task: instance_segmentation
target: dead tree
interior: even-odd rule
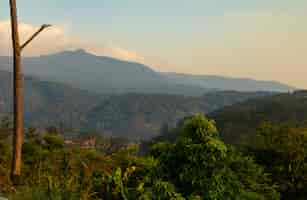
[[[22,120],[23,122],[22,113],[22,85],[21,62],[21,51],[19,39],[18,25],[17,12],[16,0],[10,0],[11,22],[11,27],[13,50],[14,68],[13,72],[14,80],[14,93],[13,91],[14,99],[14,124],[13,147],[13,155],[11,172],[11,176],[13,183],[20,177],[21,171],[22,153],[22,137],[23,137],[22,133],[23,125]]]
[[[40,29],[36,32],[22,45],[20,45],[18,28],[17,9],[16,0],[10,0],[11,25],[11,29],[13,50],[14,68],[13,72],[14,80],[14,93],[13,91],[14,99],[14,124],[13,147],[13,156],[11,168],[11,178],[13,183],[17,183],[19,178],[21,174],[22,154],[23,127],[23,110],[22,82],[21,59],[21,51],[41,32],[46,28],[51,25],[42,25]]]

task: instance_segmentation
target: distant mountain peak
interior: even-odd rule
[[[68,50],[52,54],[35,57],[27,57],[23,59],[24,70],[24,74],[37,76],[49,80],[67,83],[76,87],[101,93],[116,94],[133,92],[144,93],[153,93],[176,94],[193,95],[197,96],[209,91],[220,90],[251,91],[271,91],[286,92],[295,90],[296,88],[275,81],[260,81],[241,78],[233,78],[205,75],[195,75],[172,73],[161,73],[154,70],[149,66],[142,64],[123,60],[106,56],[96,55],[89,52],[84,49],[75,49],[73,50]],[[0,57],[0,69],[7,70],[9,61],[7,57]]]
[[[84,49],[77,49],[75,50],[67,50],[59,52],[52,54],[54,56],[88,56],[88,55],[92,56],[94,55],[90,53]]]
[[[71,51],[74,53],[79,54],[91,54],[84,49],[77,49],[75,51]]]

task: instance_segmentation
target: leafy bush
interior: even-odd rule
[[[254,160],[241,154],[232,147],[226,146],[218,137],[218,133],[213,121],[209,120],[201,114],[185,121],[182,134],[174,145],[164,143],[155,145],[152,150],[152,154],[159,160],[159,168],[164,179],[172,182],[185,197],[193,196],[197,195],[204,199],[220,200],[225,199],[242,199],[243,196],[250,199],[279,199],[279,196],[274,187],[269,185],[269,177],[264,173],[262,168],[254,162]]]
[[[236,147],[226,145],[220,138],[214,122],[202,115],[186,118],[180,129],[176,129],[178,137],[174,143],[164,142],[155,144],[151,149],[150,155],[144,156],[138,156],[138,145],[133,144],[124,146],[111,154],[94,150],[84,150],[77,148],[66,148],[60,136],[47,134],[43,135],[31,133],[31,137],[26,137],[23,147],[23,154],[22,185],[18,186],[11,190],[0,188],[0,191],[10,195],[10,199],[38,199],[55,200],[59,199],[70,200],[80,199],[85,200],[94,199],[131,200],[129,199],[152,200],[201,200],[279,200],[280,196],[277,190],[284,194],[281,186],[282,184],[290,188],[294,187],[294,183],[300,183],[305,184],[305,182],[290,182],[294,180],[304,181],[299,176],[304,177],[305,151],[301,151],[304,145],[298,141],[303,137],[303,133],[298,136],[284,137],[293,139],[293,143],[287,144],[288,151],[283,151],[284,146],[279,146],[281,141],[286,143],[286,139],[278,139],[277,132],[274,136],[275,145],[267,146],[272,139],[267,135],[276,129],[267,129],[261,132],[264,136],[258,138],[259,146],[249,153],[254,152],[257,159],[245,154]],[[1,183],[10,188],[8,173],[10,160],[9,146],[0,145],[0,150],[5,156],[0,158],[0,171],[5,171],[4,178],[0,177]],[[286,160],[272,162],[272,168],[268,168],[269,159],[261,159],[261,152],[264,148],[265,152],[278,153]],[[298,179],[289,179],[285,176],[281,176],[281,179],[276,181],[278,185],[274,184],[276,176],[287,170],[279,167],[288,167],[287,176]],[[289,165],[284,165],[288,162],[292,166],[289,172]],[[260,166],[256,161],[262,163],[265,167]],[[295,160],[285,161],[290,158],[295,158]]]

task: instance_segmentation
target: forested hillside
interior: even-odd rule
[[[268,121],[278,123],[290,123],[297,126],[306,126],[307,118],[307,91],[297,91],[299,92],[279,94],[256,99],[250,99],[250,100],[233,105],[225,107],[209,114],[216,122],[224,139],[227,143],[238,144],[245,137],[255,134],[256,128],[258,126],[263,122]]]
[[[160,129],[164,127],[172,128],[176,126],[177,122],[185,117],[198,113],[207,113],[227,105],[231,105],[248,99],[269,95],[272,93],[258,92],[252,93],[254,92],[247,93],[230,91],[228,92],[217,92],[207,93],[200,97],[189,97],[174,95],[160,95],[130,94],[118,96],[112,96],[104,100],[98,105],[88,112],[87,117],[87,121],[88,123],[86,129],[91,130],[97,130],[98,132],[102,132],[108,135],[114,135],[128,137],[132,139],[148,139],[160,133]]]
[[[85,119],[85,113],[104,98],[100,95],[96,95],[83,90],[77,89],[67,85],[51,82],[43,81],[35,77],[25,76],[24,79],[24,117],[27,126],[34,126],[38,127],[51,126],[59,126],[60,124],[66,127],[82,128],[80,126]],[[11,73],[4,71],[0,71],[0,112],[1,116],[7,116],[12,114],[12,105],[13,77]]]
[[[200,97],[190,97],[179,95],[155,94],[129,94],[114,96],[99,95],[83,90],[77,89],[61,83],[43,81],[36,77],[24,76],[24,118],[27,126],[44,127],[52,126],[61,127],[69,130],[73,129],[77,131],[96,131],[102,134],[110,136],[122,136],[131,139],[148,139],[160,133],[160,130],[163,126],[174,127],[179,120],[187,116],[197,113],[207,113],[227,105],[231,105],[235,103],[243,101],[250,98],[259,97],[272,94],[264,92],[236,92],[232,91],[226,92],[215,92],[207,93]],[[0,114],[4,117],[12,114],[12,74],[4,71],[0,71]]]

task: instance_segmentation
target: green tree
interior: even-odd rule
[[[207,200],[238,199],[280,199],[273,186],[268,185],[269,179],[261,167],[254,162],[252,158],[244,156],[233,147],[226,146],[220,139],[214,122],[201,115],[185,120],[183,128],[178,139],[174,144],[168,143],[156,144],[152,149],[152,155],[159,160],[159,165],[160,175],[164,180],[168,180],[176,186],[179,192],[181,192],[185,197],[196,198],[200,197]]]
[[[263,165],[268,173],[272,174],[272,180],[278,184],[278,189],[282,195],[282,199],[306,199],[307,193],[306,185],[307,186],[307,128],[299,128],[289,124],[274,124],[270,122],[264,122],[257,130],[257,135],[251,138],[248,144],[249,152],[253,152],[258,162]]]
[[[46,149],[47,148],[50,151],[61,149],[64,147],[64,138],[60,136],[48,134],[47,134],[43,137],[43,141]]]

